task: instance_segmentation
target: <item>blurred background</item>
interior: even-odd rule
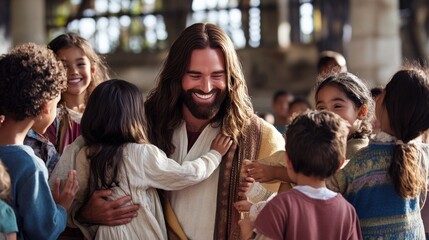
[[[6,53],[12,46],[27,42],[45,44],[61,33],[72,31],[77,33],[89,40],[97,51],[105,56],[115,78],[125,79],[136,84],[145,93],[154,87],[154,81],[170,45],[185,27],[197,22],[211,22],[219,25],[229,34],[237,50],[242,62],[255,110],[261,112],[270,110],[272,94],[279,89],[286,89],[296,95],[307,95],[315,83],[317,74],[316,65],[320,51],[327,50],[336,51],[344,55],[347,61],[348,70],[366,81],[370,87],[384,85],[395,71],[406,61],[418,61],[426,64],[429,52],[429,0],[121,0],[0,0],[0,54]]]

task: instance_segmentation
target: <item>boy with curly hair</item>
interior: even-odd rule
[[[310,111],[296,117],[289,126],[286,135],[286,157],[287,169],[289,176],[296,184],[293,189],[279,194],[266,204],[253,223],[248,219],[241,220],[239,224],[242,232],[242,239],[362,239],[359,221],[354,208],[342,196],[328,189],[325,180],[335,174],[345,160],[346,146],[348,131],[347,123],[334,113],[325,111],[318,112]]]
[[[26,135],[30,128],[36,127],[45,131],[55,118],[57,104],[60,99],[61,92],[65,90],[67,81],[64,68],[61,62],[56,59],[52,51],[43,46],[30,43],[13,48],[11,52],[0,57],[0,115],[5,116],[0,128],[0,156],[11,177],[12,195],[12,205],[17,217],[19,239],[56,239],[66,226],[66,211],[70,206],[78,189],[78,184],[75,171],[70,171],[65,185],[61,193],[59,189],[60,182],[58,178],[52,195],[47,181],[48,177],[47,169],[43,161],[35,155],[32,148],[23,144]]]

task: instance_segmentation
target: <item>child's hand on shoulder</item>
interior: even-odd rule
[[[67,210],[68,210],[72,203],[79,188],[78,183],[76,172],[76,170],[70,170],[64,187],[60,193],[60,179],[58,178],[56,179],[55,186],[53,192],[53,196],[56,203],[62,206]]]
[[[221,134],[218,134],[212,142],[211,147],[211,149],[218,151],[223,157],[225,155],[232,144],[233,140],[232,142],[231,138],[220,133]]]

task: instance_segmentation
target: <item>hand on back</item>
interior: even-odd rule
[[[232,142],[231,138],[220,133],[221,134],[218,134],[212,142],[211,147],[211,149],[218,151],[223,157],[225,155],[232,144],[233,140]]]
[[[113,226],[125,224],[131,222],[132,219],[137,216],[137,210],[141,207],[137,204],[132,204],[131,197],[127,196],[113,201],[111,201],[105,199],[113,193],[109,190],[99,190],[94,192],[89,200],[80,210],[78,216],[78,221],[85,223],[100,225],[104,225]]]

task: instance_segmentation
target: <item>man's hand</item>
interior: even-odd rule
[[[79,222],[84,223],[99,225],[104,225],[113,226],[125,224],[131,222],[132,219],[137,216],[137,210],[141,207],[137,204],[131,204],[131,197],[127,196],[120,199],[113,201],[109,201],[105,199],[113,193],[109,190],[99,190],[94,192],[89,200],[80,210],[77,216]]]

